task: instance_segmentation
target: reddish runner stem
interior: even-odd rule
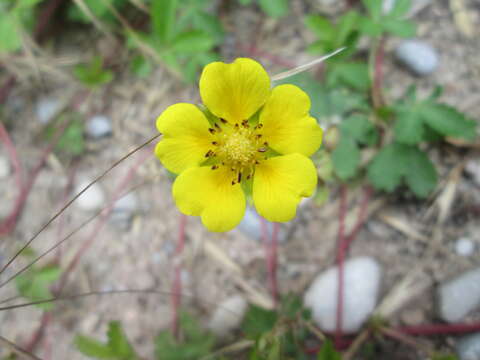
[[[384,102],[382,90],[383,76],[383,67],[385,48],[385,39],[383,36],[378,42],[374,50],[373,78],[372,91],[372,99],[375,110],[383,106]]]
[[[182,265],[181,256],[182,256],[185,244],[185,232],[187,221],[187,216],[181,213],[179,220],[179,227],[177,243],[175,251],[174,277],[173,279],[171,296],[172,308],[172,319],[171,326],[172,332],[174,337],[178,339],[179,335],[179,309],[181,300],[182,284],[181,277]]]
[[[462,334],[472,332],[480,331],[480,322],[477,322],[469,324],[460,323],[444,324],[429,324],[413,326],[399,327],[398,330],[403,333],[411,335],[424,335],[422,336],[436,335],[449,334],[447,335]]]

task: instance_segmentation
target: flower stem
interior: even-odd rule
[[[184,247],[185,243],[185,231],[187,220],[187,215],[181,214],[179,219],[179,223],[177,245],[175,251],[175,255],[174,276],[172,286],[171,296],[172,308],[172,317],[171,328],[173,336],[178,339],[179,335],[179,309],[181,298],[182,287],[181,276],[182,264],[180,259],[183,252]]]
[[[480,322],[476,322],[469,324],[460,323],[444,324],[430,324],[411,326],[402,327],[398,328],[400,332],[411,335],[424,335],[424,336],[445,334],[450,335],[457,334],[461,334],[473,332],[480,331]]]
[[[336,319],[335,344],[336,348],[340,348],[342,340],[343,307],[344,273],[344,260],[346,248],[345,243],[345,221],[347,206],[347,186],[343,184],[340,188],[339,215],[339,223],[337,245],[337,257],[336,259],[338,267],[338,281],[337,296]]]
[[[371,93],[373,105],[375,109],[377,109],[383,106],[384,102],[382,90],[383,76],[383,67],[385,48],[385,37],[380,37],[373,46],[370,55],[370,63],[372,78],[372,86]]]
[[[268,224],[267,220],[260,216],[262,237],[264,243],[266,255],[268,282],[270,290],[275,306],[278,304],[278,288],[277,275],[278,241],[279,223],[273,222],[273,229],[272,236],[273,237],[269,238],[268,233]]]

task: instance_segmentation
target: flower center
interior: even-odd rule
[[[261,133],[262,123],[252,127],[246,119],[240,124],[231,124],[221,118],[219,123],[215,123],[213,128],[208,129],[215,139],[212,143],[213,147],[207,152],[205,156],[213,161],[212,170],[216,170],[221,166],[227,166],[232,172],[232,185],[239,183],[244,179],[250,179],[254,172],[255,166],[265,159],[265,153],[268,149],[268,143],[264,141],[263,136]]]

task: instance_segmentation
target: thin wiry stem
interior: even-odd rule
[[[146,146],[159,137],[162,134],[158,134],[153,137],[121,158],[114,163],[105,171],[96,178],[83,189],[76,195],[65,205],[48,221],[37,231],[17,253],[4,265],[0,271],[1,275],[8,267],[29,245],[54,221],[79,197],[86,191],[95,183],[100,180],[105,176],[113,169],[130,156]],[[0,287],[6,283],[4,282]]]
[[[187,216],[181,213],[179,221],[179,226],[178,239],[175,254],[174,277],[172,285],[172,294],[171,298],[172,308],[172,321],[171,325],[172,329],[172,333],[175,338],[178,338],[179,334],[179,309],[181,300],[182,290],[182,283],[181,279],[182,263],[181,259],[184,248],[185,242],[185,232],[187,220]]]

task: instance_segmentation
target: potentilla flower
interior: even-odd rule
[[[295,216],[298,203],[302,198],[311,196],[316,188],[317,178],[315,166],[309,158],[320,146],[322,139],[322,130],[315,119],[309,115],[310,101],[308,95],[296,86],[287,84],[277,86],[271,89],[269,76],[261,65],[252,59],[238,58],[232,63],[213,62],[205,67],[200,78],[200,93],[204,106],[182,103],[169,106],[158,118],[156,124],[164,138],[156,145],[155,154],[167,169],[178,175],[173,185],[173,197],[180,211],[186,215],[201,216],[202,222],[209,230],[218,232],[231,230],[243,219],[247,198],[250,194],[257,212],[267,220],[277,222],[289,221]]]

